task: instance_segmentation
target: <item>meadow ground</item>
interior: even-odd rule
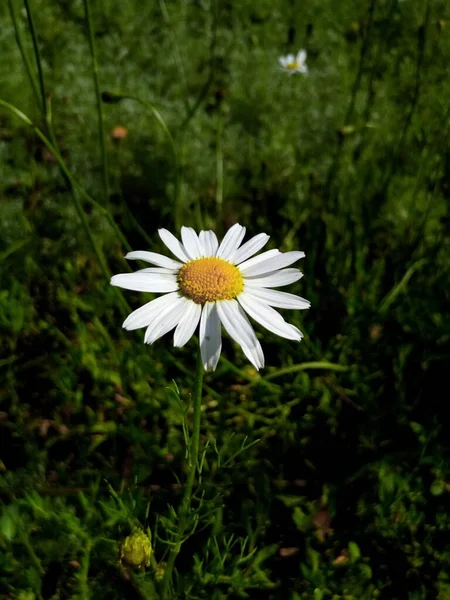
[[[343,600],[450,598],[450,453],[447,411],[450,362],[450,101],[450,7],[444,0],[277,0],[174,0],[128,1],[6,0],[0,4],[0,509],[0,598],[27,600],[152,598],[221,599],[227,598]],[[142,332],[122,331],[123,317],[142,304],[143,295],[110,287],[109,275],[127,270],[123,257],[128,249],[163,251],[157,232],[162,226],[178,234],[180,225],[215,230],[220,237],[236,221],[246,226],[249,234],[270,233],[269,248],[306,251],[303,279],[288,289],[312,301],[310,311],[282,313],[306,334],[301,343],[284,340],[256,326],[266,357],[266,368],[258,373],[232,341],[225,337],[219,368],[204,377],[200,447],[202,459],[175,569],[164,585],[171,550],[178,541],[181,496],[186,482],[185,435],[192,425],[191,394],[194,386],[195,342],[174,350],[170,335],[147,347]],[[152,537],[153,552],[147,566],[147,555],[126,557],[125,538],[139,529]],[[309,74],[282,72],[277,57],[306,48]],[[98,62],[97,87],[92,55]]]

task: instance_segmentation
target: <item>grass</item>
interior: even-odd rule
[[[183,349],[172,349],[170,335],[147,348],[141,335],[120,330],[124,316],[142,303],[142,295],[120,294],[108,284],[108,273],[124,272],[126,248],[162,250],[155,230],[185,225],[212,228],[220,235],[237,220],[252,234],[265,231],[271,235],[270,247],[305,250],[304,278],[289,290],[312,300],[309,313],[285,315],[306,333],[301,344],[280,339],[259,329],[268,367],[257,374],[228,338],[217,371],[205,375],[201,432],[201,473],[195,483],[189,535],[176,559],[173,598],[345,599],[450,599],[449,511],[450,469],[446,412],[450,342],[449,158],[449,10],[446,2],[381,0],[301,3],[281,2],[86,2],[11,0],[17,31],[7,3],[0,5],[0,166],[0,428],[0,597],[25,600],[159,598],[161,577],[174,541],[185,474],[186,427],[193,424],[189,400],[195,377],[194,341]],[[121,560],[121,546],[136,527],[151,535],[154,553],[150,567],[135,570]],[[277,57],[302,47],[308,50],[309,76],[287,76],[278,69]],[[91,13],[90,30],[85,19],[86,3]],[[21,119],[5,103],[27,116]]]

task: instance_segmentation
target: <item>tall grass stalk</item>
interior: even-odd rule
[[[14,6],[13,0],[8,0],[8,5],[13,26],[16,42],[26,69],[37,105],[42,110],[42,106],[38,83],[29,57],[26,51],[20,30],[18,21]]]
[[[32,40],[33,48],[35,56],[38,75],[38,79],[40,92],[40,99],[42,108],[42,112],[47,123],[47,106],[46,93],[43,74],[41,57],[35,28],[28,0],[24,0],[28,23]]]

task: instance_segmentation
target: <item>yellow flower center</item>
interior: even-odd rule
[[[244,284],[242,275],[237,267],[222,259],[213,257],[192,260],[185,264],[180,270],[178,276],[178,281],[181,292],[196,303],[200,304],[220,300],[231,300],[243,291]]]
[[[295,69],[299,68],[299,63],[296,61],[292,62],[287,64],[287,69],[291,70],[295,70]]]

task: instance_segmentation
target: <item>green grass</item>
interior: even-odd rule
[[[450,352],[449,107],[450,11],[445,1],[383,0],[296,3],[289,1],[91,2],[100,91],[138,98],[98,104],[84,2],[28,0],[43,70],[40,83],[25,2],[11,0],[32,80],[21,56],[7,2],[0,4],[0,99],[23,112],[51,143],[53,155],[33,129],[4,105],[0,105],[0,598],[26,600],[159,598],[159,575],[167,559],[186,474],[183,423],[193,421],[188,402],[194,386],[194,340],[183,349],[173,349],[169,335],[150,347],[143,344],[143,333],[122,331],[123,316],[142,303],[142,294],[120,293],[109,285],[108,273],[124,272],[126,247],[161,251],[157,228],[184,225],[214,229],[220,235],[237,220],[251,233],[270,233],[269,248],[305,250],[304,278],[288,290],[312,300],[311,311],[285,315],[306,334],[299,345],[258,329],[268,365],[258,375],[230,339],[224,339],[223,356],[216,371],[205,375],[201,436],[203,470],[196,484],[191,525],[197,527],[177,556],[174,598],[252,598],[288,600],[450,599],[449,427],[446,412]],[[135,571],[121,560],[120,546],[135,527],[151,533],[154,552],[151,567]],[[305,47],[310,75],[288,77],[277,68],[277,56]],[[99,144],[99,107],[104,121],[106,162]],[[128,134],[119,142],[109,133],[120,125]]]

